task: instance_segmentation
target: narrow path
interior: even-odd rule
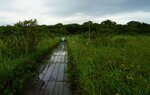
[[[49,59],[47,63],[48,64],[46,64],[42,66],[41,67],[39,72],[36,88],[35,86],[32,90],[31,88],[30,91],[25,94],[28,95],[72,95],[71,90],[68,86],[69,86],[69,83],[67,81],[67,73],[65,72],[67,67],[67,55],[66,44],[62,42],[60,46],[56,49],[54,51],[52,55]]]

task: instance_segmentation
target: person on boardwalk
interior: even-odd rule
[[[61,45],[61,48],[64,49],[65,47],[65,38],[63,38],[65,37],[61,38],[61,43],[62,41]]]
[[[62,39],[61,37],[61,41],[64,42],[65,40],[64,36]]]

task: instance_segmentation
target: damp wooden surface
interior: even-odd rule
[[[70,88],[69,87],[69,82],[68,82],[66,77],[67,75],[66,71],[67,65],[67,55],[66,44],[62,42],[53,52],[51,56],[45,65],[43,64],[39,70],[39,73],[37,79],[36,86],[35,86],[31,89],[29,89],[31,90],[26,92],[22,95],[72,95],[72,92]]]

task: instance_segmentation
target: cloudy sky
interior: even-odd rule
[[[39,24],[54,24],[61,23],[65,24],[72,23],[83,23],[83,22],[91,20],[91,21],[99,23],[104,20],[109,19],[115,21],[120,24],[124,24],[131,20],[144,22],[149,23],[150,23],[150,0],[0,0],[0,25],[13,24],[19,21],[27,20],[36,18],[37,19]]]

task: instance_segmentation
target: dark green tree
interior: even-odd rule
[[[105,20],[107,21],[102,21],[101,24],[102,25],[109,27],[112,27],[116,25],[117,23],[113,21],[109,20]]]

